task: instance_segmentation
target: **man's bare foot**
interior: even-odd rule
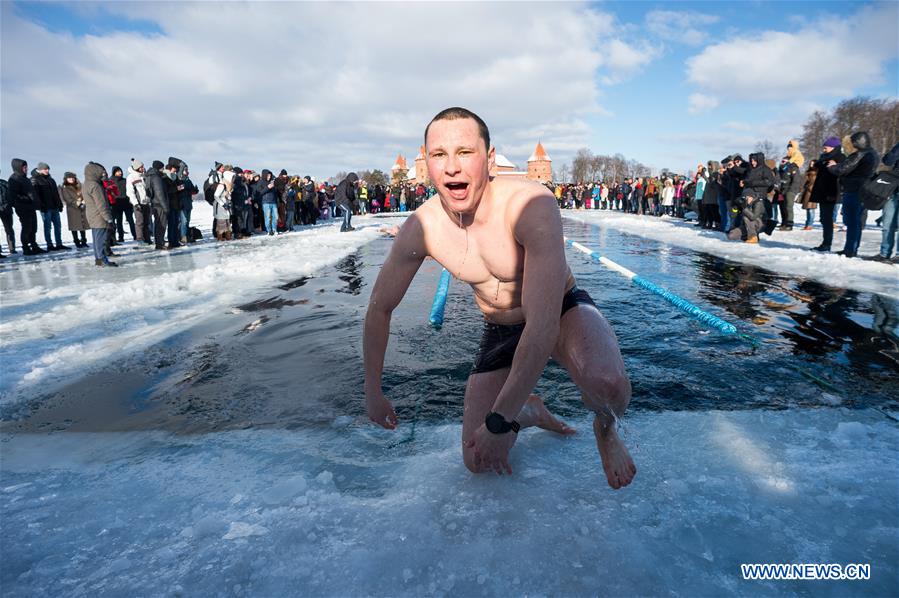
[[[630,484],[636,473],[636,468],[624,444],[618,436],[614,422],[604,427],[597,416],[593,425],[598,448],[609,485],[614,489],[619,489]]]
[[[555,432],[566,436],[576,434],[576,430],[572,428],[551,414],[544,404],[543,400],[538,395],[530,395],[520,413],[519,418],[519,422],[522,427],[528,427],[535,426],[545,430]]]

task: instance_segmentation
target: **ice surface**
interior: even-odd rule
[[[460,462],[460,425],[418,424],[413,441],[395,447],[394,434],[357,422],[294,431],[250,430],[187,437],[156,433],[17,435],[4,438],[0,476],[3,554],[0,579],[5,595],[330,595],[334,596],[633,595],[895,595],[899,582],[899,427],[875,410],[826,408],[776,411],[636,413],[626,419],[625,434],[639,471],[633,486],[616,493],[604,482],[587,418],[574,421],[581,434],[568,440],[534,429],[523,432],[512,452],[513,477],[472,476]],[[743,582],[739,563],[870,563],[873,577],[865,582]]]
[[[118,270],[95,268],[91,251],[53,253],[42,259],[5,260],[0,269],[0,290],[3,294],[0,315],[0,359],[3,363],[3,374],[0,380],[0,405],[32,396],[37,388],[44,392],[74,374],[81,376],[112,359],[117,363],[140,358],[139,351],[246,300],[257,298],[259,293],[286,280],[308,275],[335,263],[378,235],[379,221],[360,222],[356,232],[341,234],[335,221],[282,236],[256,236],[251,239],[220,244],[210,237],[211,209],[205,202],[195,202],[191,220],[205,233],[203,241],[190,247],[163,254],[131,242],[116,248]]]
[[[762,235],[758,246],[726,240],[721,232],[699,229],[694,223],[670,218],[655,218],[605,210],[564,210],[563,216],[572,220],[608,227],[672,245],[704,252],[738,262],[761,266],[773,271],[814,279],[831,286],[871,292],[899,298],[899,269],[896,265],[846,258],[833,253],[823,254],[808,250],[822,243],[822,232],[818,224],[812,231],[801,231],[798,226],[792,231],[777,231],[771,236]],[[881,230],[872,225],[880,212],[870,212],[868,218],[869,225],[863,232],[859,254],[865,256],[879,253]],[[845,239],[845,233],[835,232],[833,246],[834,251],[841,249]],[[573,239],[585,243],[602,254],[604,249],[587,239]],[[796,207],[795,222],[804,222],[805,211]],[[636,272],[646,276],[652,279],[651,273]]]

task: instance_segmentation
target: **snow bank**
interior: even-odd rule
[[[814,279],[831,286],[855,289],[899,298],[899,266],[846,258],[833,253],[823,254],[809,250],[821,243],[822,231],[818,225],[811,231],[775,231],[773,236],[762,235],[758,246],[726,240],[721,232],[704,230],[682,220],[664,217],[658,218],[605,210],[564,211],[563,216],[571,220],[608,227],[657,241],[719,256],[735,261],[759,266],[782,273]],[[869,226],[863,233],[859,254],[864,256],[878,254],[881,237],[881,229]],[[834,232],[834,250],[841,249],[845,239],[845,233]],[[795,222],[804,222],[804,210],[796,209]],[[867,220],[872,223],[879,213],[871,212]],[[590,239],[577,239],[590,245]]]
[[[12,595],[309,595],[313,596],[652,595],[893,595],[899,581],[899,428],[877,411],[815,410],[640,413],[627,417],[625,433],[639,471],[633,486],[619,492],[607,488],[587,419],[573,422],[581,433],[570,440],[532,429],[522,433],[512,454],[513,477],[472,476],[460,462],[460,425],[418,424],[413,438],[408,423],[393,433],[340,419],[331,427],[291,431],[251,430],[200,436],[171,436],[159,433],[16,435],[4,441],[0,494],[5,546],[0,583]],[[870,582],[761,582],[741,580],[740,563],[870,563]]]
[[[0,325],[0,357],[5,365],[0,387],[0,404],[34,394],[35,387],[44,392],[71,375],[83,375],[102,363],[119,362],[125,357],[173,335],[236,304],[254,299],[261,292],[281,282],[305,276],[336,262],[379,235],[377,223],[361,224],[354,233],[340,233],[334,221],[282,236],[259,235],[247,240],[219,243],[210,237],[211,209],[206,203],[195,203],[192,220],[204,231],[204,240],[190,247],[163,253],[132,242],[115,248],[119,269],[95,268],[91,251],[53,253],[42,259],[20,259],[5,263],[0,271],[0,289],[3,295]]]

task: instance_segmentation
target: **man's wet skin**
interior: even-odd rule
[[[541,185],[529,181],[489,177],[489,165],[494,155],[492,147],[489,151],[474,119],[433,120],[426,139],[428,170],[438,194],[413,213],[404,224],[373,293],[367,318],[366,367],[366,406],[372,421],[392,429],[397,417],[379,387],[390,312],[401,298],[425,256],[432,256],[454,276],[472,286],[477,304],[488,321],[500,325],[526,324],[511,367],[471,374],[466,394],[463,424],[463,459],[472,471],[512,472],[507,455],[515,441],[514,433],[496,435],[487,431],[483,423],[488,412],[495,411],[525,427],[534,426],[568,436],[573,430],[550,413],[538,396],[528,394],[551,354],[567,369],[584,394],[584,404],[598,415],[594,431],[609,485],[617,489],[629,484],[637,472],[626,448],[615,431],[616,415],[623,415],[631,394],[614,334],[595,306],[579,305],[560,318],[562,295],[576,284],[565,260],[560,218],[555,200]],[[617,387],[605,388],[607,378],[616,380]]]

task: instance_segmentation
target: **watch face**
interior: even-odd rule
[[[505,433],[505,420],[499,413],[491,413],[486,417],[485,422],[486,428],[492,433],[497,434]]]

